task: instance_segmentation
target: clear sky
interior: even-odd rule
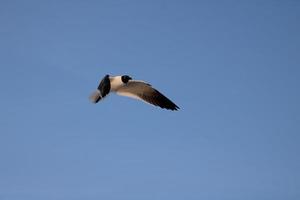
[[[249,1],[108,1],[64,1],[0,0],[0,88],[1,92],[0,117],[0,200],[60,200],[71,199],[100,200],[160,200],[164,199],[177,200],[253,200],[300,199],[300,22],[300,2],[295,0]],[[164,110],[127,98],[114,95],[95,105],[89,102],[88,97],[96,88],[99,81],[105,74],[119,75],[124,74],[149,82],[182,108],[177,112]]]

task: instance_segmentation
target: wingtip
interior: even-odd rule
[[[177,106],[173,109],[171,110],[173,111],[179,111],[181,109]]]
[[[162,107],[160,108],[166,109],[172,111],[179,111],[180,110],[180,106],[179,108],[176,104],[174,107]]]
[[[89,100],[93,103],[95,104],[99,102],[101,99],[100,91],[98,90],[94,91],[89,97]]]

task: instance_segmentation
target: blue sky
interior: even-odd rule
[[[16,1],[0,0],[0,88],[1,92],[0,117],[0,200],[60,200],[64,199],[151,200],[159,199],[188,200],[293,199],[300,199],[300,135],[300,96],[299,92],[300,78],[300,3],[296,1],[94,1]],[[128,98],[111,95],[101,103],[95,105],[88,102],[88,97],[105,74],[119,75],[126,74],[149,82],[182,108],[177,112],[166,111]]]

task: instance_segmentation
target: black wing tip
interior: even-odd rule
[[[175,105],[171,107],[161,107],[161,108],[173,111],[178,111],[181,109],[176,105]]]
[[[105,77],[103,78],[98,86],[98,90],[100,91],[101,95],[102,98],[106,96],[110,91],[111,87],[110,82],[109,75],[105,75]]]
[[[173,111],[178,111],[180,108],[173,102],[157,90],[155,88],[155,100],[151,103],[164,109],[165,109]]]
[[[180,107],[178,107],[177,104],[173,111],[179,111],[180,109]]]
[[[167,102],[169,103],[157,105],[163,109],[166,109],[172,111],[179,111],[180,109],[180,107],[179,107],[174,103],[171,101]]]

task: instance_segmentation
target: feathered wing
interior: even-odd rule
[[[89,97],[90,101],[94,103],[97,103],[102,99],[109,94],[111,87],[109,77],[109,75],[106,75],[101,81],[98,86],[97,90],[92,93]]]
[[[89,97],[90,101],[94,103],[98,103],[101,99],[100,91],[98,90],[94,91]]]
[[[134,81],[130,80],[129,82],[117,90],[116,93],[119,95],[125,96],[141,100],[156,106],[167,109],[172,110],[178,110],[179,108],[178,106],[149,84],[145,82],[141,81]]]

